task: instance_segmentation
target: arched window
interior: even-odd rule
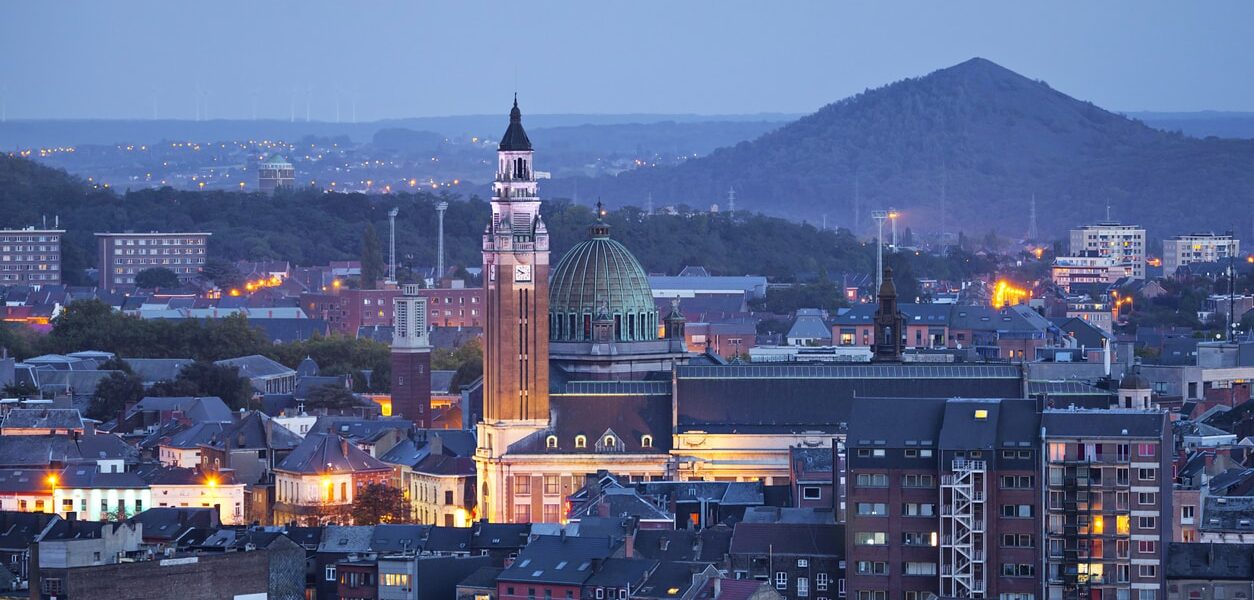
[[[617,445],[616,440],[613,435],[606,435],[603,440],[603,445],[608,448],[612,448]]]
[[[575,447],[581,449],[586,448],[587,442],[586,436],[580,435],[575,436]]]
[[[347,493],[348,487],[346,482],[342,482],[340,488],[340,498],[342,502],[348,502]]]
[[[642,436],[641,442],[641,446],[645,448],[653,448],[653,437],[647,434]]]
[[[546,439],[546,448],[553,449],[557,448],[557,437],[554,435],[549,435]]]

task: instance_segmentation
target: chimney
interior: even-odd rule
[[[347,457],[349,453],[349,441],[345,438],[339,437],[341,449],[343,456]]]
[[[714,598],[716,599],[721,596],[721,576],[716,576],[714,579]]]

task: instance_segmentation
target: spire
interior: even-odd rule
[[[596,217],[594,222],[589,228],[589,236],[592,238],[609,238],[610,226],[604,222],[605,210],[602,202],[599,199],[596,204]]]
[[[499,151],[531,151],[532,147],[521,122],[521,112],[518,105],[516,92],[510,115],[510,124],[498,147]]]

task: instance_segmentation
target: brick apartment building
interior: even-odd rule
[[[99,284],[102,289],[110,290],[120,286],[134,285],[136,273],[153,268],[165,268],[175,273],[183,283],[196,277],[203,268],[207,254],[206,245],[210,233],[158,232],[143,233],[97,233],[99,252]]]
[[[1172,538],[1171,429],[1166,412],[1131,409],[1089,410],[1045,410],[1041,424],[1046,452],[1047,504],[1046,586],[1048,598],[1158,600],[1163,584],[1166,546]]]
[[[483,288],[475,288],[452,287],[453,288],[429,288],[419,290],[418,295],[428,298],[429,321],[432,326],[451,327],[482,327],[484,322],[483,311]]]
[[[59,285],[61,281],[61,239],[65,231],[60,229],[43,229],[27,228],[18,230],[0,230],[0,285]]]
[[[859,399],[852,407],[847,440],[847,574],[850,597],[860,600],[922,600],[932,594],[947,597],[1031,598],[1039,594],[1040,532],[1037,429],[1040,421],[1032,400],[956,400],[934,399],[892,400],[895,409],[886,410],[884,399]]]

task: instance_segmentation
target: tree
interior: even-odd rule
[[[23,400],[40,396],[40,391],[28,381],[19,382],[11,382],[5,385],[0,393],[6,398],[17,398]]]
[[[156,267],[140,270],[135,277],[135,283],[137,287],[146,289],[167,288],[174,288],[179,286],[180,282],[176,274],[172,271],[166,268],[160,267]]]
[[[349,408],[358,404],[357,399],[352,392],[341,386],[328,384],[317,386],[311,389],[306,400],[306,405],[312,407],[331,409]]]
[[[193,385],[197,396],[217,396],[233,410],[247,407],[253,395],[253,390],[249,380],[241,376],[237,367],[217,364],[205,361],[197,361],[184,367],[177,379],[188,383],[190,390]]]
[[[207,258],[201,272],[201,277],[210,281],[221,290],[227,290],[243,286],[245,280],[234,263],[218,258]]]
[[[116,418],[120,418],[126,405],[137,402],[144,397],[145,391],[142,380],[137,376],[128,373],[114,372],[98,383],[92,399],[86,412],[87,417],[102,421],[106,421]]]
[[[454,350],[436,349],[432,354],[432,368],[438,370],[454,370],[455,372],[450,382],[450,390],[457,390],[461,387],[470,383],[482,375],[483,369],[483,353],[481,344],[478,338],[473,338]]]
[[[351,514],[354,525],[360,526],[387,523],[404,523],[411,522],[411,504],[400,489],[392,487],[382,483],[370,483],[360,489],[355,495]]]
[[[361,261],[361,289],[373,289],[377,287],[378,280],[383,276],[384,266],[380,242],[373,224],[367,222],[363,234]]]

